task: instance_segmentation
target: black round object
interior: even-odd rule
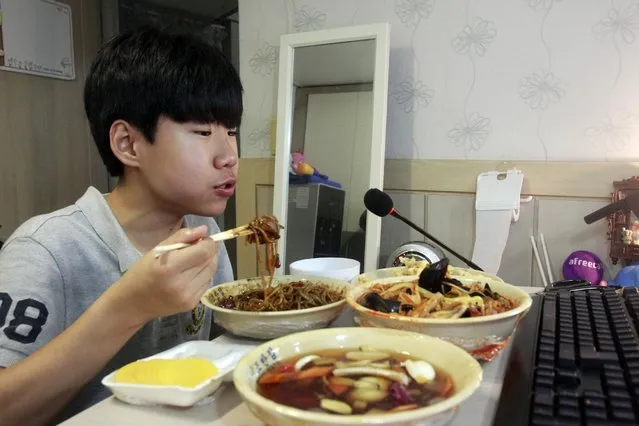
[[[364,203],[367,209],[377,216],[382,217],[386,216],[392,211],[394,204],[392,199],[389,195],[382,191],[376,188],[372,188],[367,191],[364,197]]]

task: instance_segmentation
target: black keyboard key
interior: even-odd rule
[[[535,389],[540,388],[545,388],[550,389],[552,388],[554,384],[554,380],[552,378],[540,376],[535,377]]]
[[[592,347],[583,347],[583,345],[580,349],[580,366],[587,369],[592,368],[598,368],[602,366],[606,362],[614,363],[618,363],[619,359],[617,353],[613,352],[603,352],[597,351]]]
[[[556,368],[553,366],[549,366],[540,365],[536,366],[535,371],[539,374],[545,376],[554,376]]]
[[[619,399],[621,400],[630,399],[630,395],[628,391],[625,389],[611,389],[607,392],[609,399]]]
[[[539,353],[539,358],[540,364],[545,365],[553,365],[555,360],[555,356],[554,352],[553,352],[544,351]]]
[[[607,413],[605,409],[596,408],[592,409],[586,408],[584,412],[585,416],[588,419],[599,420],[605,420],[608,418]]]
[[[555,335],[554,331],[542,330],[541,333],[542,338],[544,338],[548,339],[553,342],[555,341]]]
[[[558,400],[558,404],[559,408],[565,407],[576,408],[578,409],[579,405],[579,401],[577,397],[562,397],[560,396]]]
[[[606,385],[609,390],[614,389],[620,389],[624,390],[628,387],[623,379],[610,378],[609,379],[607,375],[606,380]]]
[[[604,398],[601,382],[599,377],[595,375],[586,374],[582,374],[581,381],[582,379],[582,393],[585,398],[602,399]]]
[[[632,410],[632,403],[630,399],[610,399],[610,404],[612,408],[612,410],[619,409]]]
[[[625,327],[621,327],[617,328],[617,336],[623,341],[631,341],[637,343],[634,339],[634,334],[631,328],[627,325]]]
[[[613,373],[611,372],[620,373],[623,377],[623,370],[620,365],[616,364],[607,364],[603,366],[605,367],[604,368],[607,373]]]
[[[628,362],[639,361],[639,351],[635,351],[631,352],[628,352],[624,353],[624,357],[627,363]]]
[[[557,392],[557,393],[561,399],[576,399],[580,397],[580,393],[577,388],[578,387],[574,387],[569,389],[567,388],[559,388]]]
[[[584,408],[594,410],[601,409],[605,410],[606,406],[605,398],[601,397],[587,397],[585,398],[584,399]]]
[[[554,352],[555,347],[554,342],[552,344],[542,343],[539,347],[539,351],[544,352]]]
[[[533,416],[531,423],[532,426],[561,426],[565,424],[561,420],[557,419],[555,419],[551,416]]]
[[[536,417],[552,417],[554,414],[553,408],[550,406],[538,405],[540,406],[534,406],[533,411],[533,416]]]
[[[604,374],[606,381],[610,381],[617,380],[624,381],[624,375],[622,372],[618,371],[611,371],[605,370]]]
[[[585,339],[592,340],[594,339],[594,337],[591,329],[589,325],[584,325],[583,328],[577,327],[577,337],[581,340]]]
[[[558,364],[560,367],[565,368],[574,367],[576,364],[574,344],[569,342],[560,342],[559,349],[557,354]]]
[[[554,397],[551,391],[543,392],[545,391],[539,391],[534,394],[534,401],[535,405],[541,406],[552,407],[554,403]]]
[[[588,426],[611,426],[609,422],[610,421],[597,419],[588,418],[586,417],[585,425]]]
[[[542,325],[541,330],[554,334],[556,327],[556,305],[553,299],[547,299],[544,304],[543,308],[542,317]]]
[[[557,377],[556,375],[558,385],[562,386],[571,387],[577,387],[580,383],[578,371],[573,369],[568,369],[559,368],[557,371]]]
[[[560,407],[558,411],[558,415],[563,418],[571,419],[575,419],[579,420],[581,417],[579,409],[576,407]]]
[[[633,411],[632,410],[622,409],[613,409],[612,412],[612,417],[616,420],[620,420],[632,422],[636,421],[637,419]]]

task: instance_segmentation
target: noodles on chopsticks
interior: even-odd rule
[[[323,283],[312,283],[300,280],[277,285],[273,285],[275,269],[281,267],[278,252],[278,241],[282,227],[273,215],[265,215],[254,219],[246,226],[252,233],[247,236],[246,244],[254,244],[256,249],[256,255],[261,288],[257,289],[250,289],[234,296],[228,296],[219,301],[219,306],[223,308],[255,312],[292,310],[309,308],[326,305],[344,299],[344,294]],[[264,259],[262,259],[262,250],[260,246],[264,246]]]
[[[246,240],[247,244],[254,244],[256,249],[256,254],[258,269],[258,274],[262,282],[262,289],[264,293],[264,298],[267,302],[274,277],[275,268],[280,267],[278,248],[279,232],[282,227],[274,216],[270,215],[265,215],[254,219],[247,225],[252,234],[248,236]],[[265,245],[265,259],[262,265],[260,245]],[[268,275],[268,282],[265,280]]]

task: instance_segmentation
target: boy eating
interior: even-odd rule
[[[233,273],[225,247],[205,237],[220,230],[211,217],[222,214],[234,190],[238,168],[236,132],[242,117],[242,86],[236,70],[221,52],[198,39],[185,35],[174,35],[149,27],[114,37],[99,50],[85,82],[84,103],[92,135],[109,174],[120,179],[111,193],[104,195],[92,187],[72,206],[27,220],[6,241],[0,253],[0,424],[48,424],[62,421],[108,396],[110,392],[99,383],[103,376],[127,363],[159,352],[189,340],[208,339],[212,320],[210,312],[199,303],[202,294],[212,285],[233,280]],[[189,247],[155,256],[152,249],[159,244],[190,243]]]

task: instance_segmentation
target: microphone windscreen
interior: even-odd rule
[[[393,201],[389,195],[382,191],[376,188],[372,188],[367,191],[364,197],[364,203],[367,209],[377,216],[382,217],[386,216],[392,211],[394,206]]]

